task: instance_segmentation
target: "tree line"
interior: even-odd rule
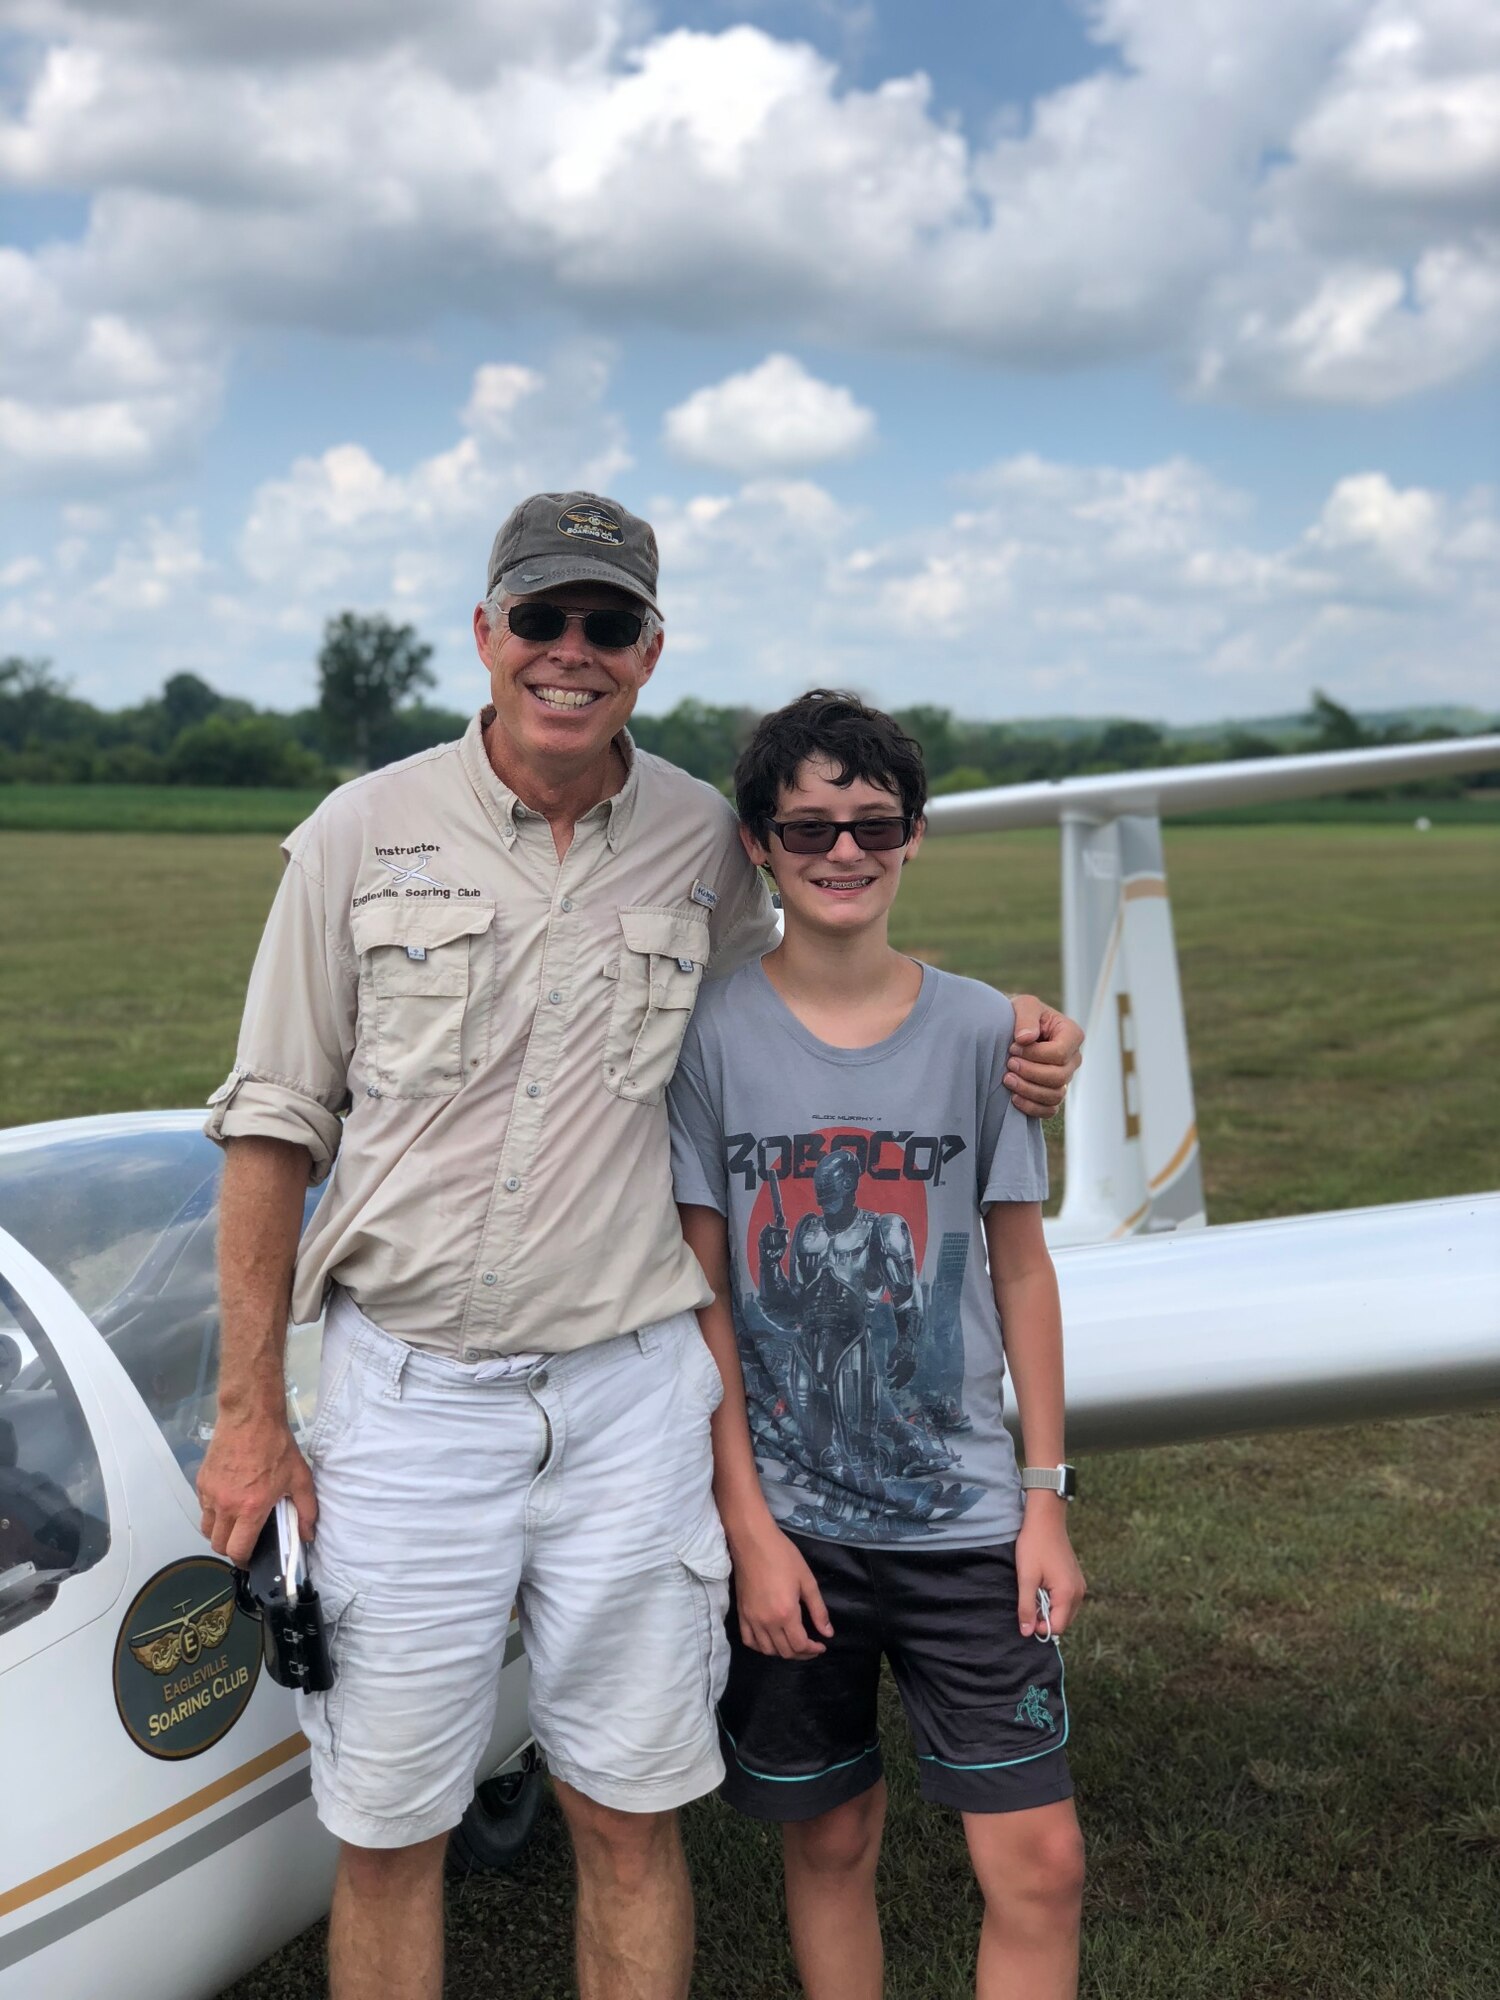
[[[73,696],[46,659],[0,658],[0,782],[106,783],[327,789],[350,775],[402,758],[462,732],[468,717],[422,703],[419,692],[436,684],[429,665],[432,649],[411,627],[346,611],[327,622],[317,659],[318,700],[312,707],[288,713],[259,709],[247,700],[221,694],[194,672],[170,675],[158,696],[120,710],[102,710]]]
[[[312,707],[288,713],[260,709],[244,699],[222,695],[192,671],[170,675],[157,696],[129,708],[105,711],[73,696],[45,659],[0,658],[0,783],[106,783],[321,789],[462,734],[469,715],[429,705],[422,697],[436,682],[429,665],[432,649],[410,626],[347,611],[327,621],[317,659],[318,699]],[[934,794],[1123,769],[1282,755],[1289,750],[1345,749],[1449,737],[1452,728],[1370,723],[1316,690],[1305,715],[1275,737],[1229,723],[1216,733],[1171,731],[1148,722],[1123,720],[1043,726],[965,720],[936,705],[917,705],[894,712],[922,745]],[[638,743],[722,788],[759,713],[749,706],[716,706],[687,697],[664,715],[637,715],[630,726]]]

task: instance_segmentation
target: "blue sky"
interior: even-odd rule
[[[466,632],[491,533],[512,502],[534,488],[591,485],[652,516],[662,536],[669,648],[650,696],[773,703],[814,680],[849,682],[883,700],[940,699],[969,715],[1126,713],[1181,721],[1288,710],[1316,684],[1359,706],[1453,700],[1495,708],[1497,353],[1500,349],[1500,28],[1454,0],[1024,0],[918,9],[900,0],[699,0],[650,8],[622,0],[432,0],[349,0],[332,12],[265,0],[254,17],[160,0],[16,0],[0,52],[0,651],[49,656],[78,692],[106,705],[140,698],[181,667],[272,707],[309,700],[322,621],[347,607],[409,619],[436,645],[442,699],[466,708],[481,691]]]

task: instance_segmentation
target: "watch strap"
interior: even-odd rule
[[[1075,1468],[1070,1464],[1064,1463],[1050,1467],[1027,1467],[1021,1473],[1021,1484],[1023,1489],[1034,1490],[1049,1490],[1070,1501],[1077,1494],[1077,1477]]]

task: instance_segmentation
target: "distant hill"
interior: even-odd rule
[[[1285,747],[1304,743],[1315,734],[1315,723],[1306,711],[1247,718],[1223,718],[1209,722],[1175,725],[1153,720],[1149,726],[1158,729],[1169,744],[1220,742],[1232,731],[1262,737]],[[1387,709],[1351,711],[1359,722],[1375,733],[1401,728],[1417,732],[1435,727],[1465,735],[1500,728],[1500,714],[1458,704],[1429,704]],[[1014,739],[1073,743],[1098,736],[1108,728],[1146,719],[1102,713],[1091,717],[1057,716],[1005,720],[1005,726]]]
[[[1416,732],[1435,727],[1466,735],[1500,728],[1500,716],[1473,707],[1455,704],[1431,704],[1389,709],[1352,711],[1358,721],[1374,732],[1403,728]],[[1222,739],[1228,731],[1238,730],[1287,745],[1303,742],[1315,732],[1306,710],[1298,713],[1188,725],[1159,725],[1169,742],[1188,743]],[[1099,724],[1080,723],[1076,726],[1082,731],[1098,728]]]

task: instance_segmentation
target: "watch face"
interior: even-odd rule
[[[1060,1490],[1063,1497],[1070,1499],[1076,1496],[1078,1488],[1076,1469],[1070,1465],[1065,1465],[1059,1468],[1061,1475],[1061,1481]]]

